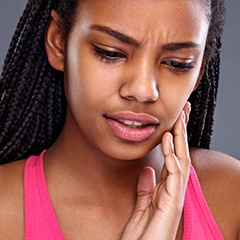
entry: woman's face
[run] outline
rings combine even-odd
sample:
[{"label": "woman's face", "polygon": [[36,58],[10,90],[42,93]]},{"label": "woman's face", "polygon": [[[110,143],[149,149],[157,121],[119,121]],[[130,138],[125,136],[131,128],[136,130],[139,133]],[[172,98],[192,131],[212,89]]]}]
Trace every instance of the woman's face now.
[{"label": "woman's face", "polygon": [[99,150],[109,156],[120,159],[136,159],[144,156],[160,143],[164,132],[171,130],[182,109],[198,82],[209,23],[206,14],[206,8],[200,0],[183,0],[179,1],[173,0],[106,0],[102,1],[96,0],[88,0],[81,3],[77,11],[73,27],[66,44],[64,69],[66,93],[69,111],[67,115],[66,124],[74,121],[79,136],[90,148]]}]

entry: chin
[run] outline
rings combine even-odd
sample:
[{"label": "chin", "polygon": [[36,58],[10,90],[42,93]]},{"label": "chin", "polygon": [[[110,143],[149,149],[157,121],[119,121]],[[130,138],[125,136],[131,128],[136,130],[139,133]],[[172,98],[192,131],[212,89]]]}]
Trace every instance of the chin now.
[{"label": "chin", "polygon": [[145,144],[143,146],[135,143],[132,143],[131,145],[120,147],[121,146],[116,147],[112,147],[107,149],[107,151],[105,151],[105,155],[106,154],[112,158],[120,160],[125,160],[130,161],[142,159],[146,157],[150,154],[150,152],[157,146],[154,146],[150,147]]}]

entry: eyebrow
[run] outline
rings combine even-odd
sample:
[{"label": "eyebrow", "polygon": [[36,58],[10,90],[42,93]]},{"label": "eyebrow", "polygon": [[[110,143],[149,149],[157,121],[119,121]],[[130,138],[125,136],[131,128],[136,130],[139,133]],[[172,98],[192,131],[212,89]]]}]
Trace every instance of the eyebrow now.
[{"label": "eyebrow", "polygon": [[138,47],[140,46],[140,42],[129,36],[112,29],[108,27],[99,25],[93,25],[89,27],[91,28],[90,29],[99,31],[109,35],[121,41],[121,42],[129,44],[135,46],[133,47]]},{"label": "eyebrow", "polygon": [[[105,26],[95,24],[90,26],[90,29],[99,31],[111,36],[121,41],[121,42],[129,44],[134,46],[135,47],[139,47],[141,42],[127,35],[117,31]],[[196,48],[200,47],[200,45],[194,42],[188,41],[189,42],[184,42],[168,43],[163,45],[162,50],[170,51],[174,51],[184,49],[192,48]]]},{"label": "eyebrow", "polygon": [[170,43],[163,45],[163,48],[161,49],[169,51],[174,51],[183,49],[194,48],[198,48],[201,46],[197,43],[193,42],[189,41],[190,42],[182,42]]}]

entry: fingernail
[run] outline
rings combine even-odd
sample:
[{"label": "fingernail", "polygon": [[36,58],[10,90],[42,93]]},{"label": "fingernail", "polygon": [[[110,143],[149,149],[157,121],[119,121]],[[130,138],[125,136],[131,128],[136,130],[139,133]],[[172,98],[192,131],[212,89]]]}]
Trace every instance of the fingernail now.
[{"label": "fingernail", "polygon": [[184,111],[182,111],[182,124],[183,130],[186,134],[187,129],[186,131],[187,126],[188,118],[189,120],[188,115],[186,116]]},{"label": "fingernail", "polygon": [[191,105],[189,105],[189,106],[186,111],[188,112],[186,112],[189,117],[191,110]]},{"label": "fingernail", "polygon": [[185,123],[187,124],[188,123],[191,110],[191,104],[192,103],[188,102],[188,105],[186,109],[185,110],[186,118]]},{"label": "fingernail", "polygon": [[171,151],[174,152],[174,149],[173,138],[172,134],[169,134],[169,142]]},{"label": "fingernail", "polygon": [[189,115],[190,115],[191,109],[191,103],[189,102],[188,101],[188,105],[186,109],[186,114]]},{"label": "fingernail", "polygon": [[184,123],[185,123],[186,119],[186,116],[184,111],[182,109],[181,117]]}]

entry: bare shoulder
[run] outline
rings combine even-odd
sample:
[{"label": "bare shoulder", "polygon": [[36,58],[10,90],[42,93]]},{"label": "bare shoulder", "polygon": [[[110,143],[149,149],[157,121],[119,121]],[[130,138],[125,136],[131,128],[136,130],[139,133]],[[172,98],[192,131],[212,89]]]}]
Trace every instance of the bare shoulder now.
[{"label": "bare shoulder", "polygon": [[0,229],[1,235],[5,239],[23,239],[23,179],[23,173],[24,165],[25,161],[21,160],[22,161],[18,161],[0,166],[0,202],[1,200],[0,209]]},{"label": "bare shoulder", "polygon": [[216,179],[214,178],[220,177],[226,184],[230,182],[232,186],[232,184],[236,183],[235,184],[239,185],[240,171],[240,161],[230,156],[223,153],[212,150],[200,149],[195,148],[191,148],[190,151],[192,162],[193,165],[198,173],[199,177],[206,177],[208,180],[209,178]]},{"label": "bare shoulder", "polygon": [[201,149],[191,148],[190,151],[192,163],[197,173],[205,198],[216,221],[221,230],[224,235],[225,239],[240,239],[240,193],[240,161],[234,158],[223,153],[211,150],[207,150]]}]

